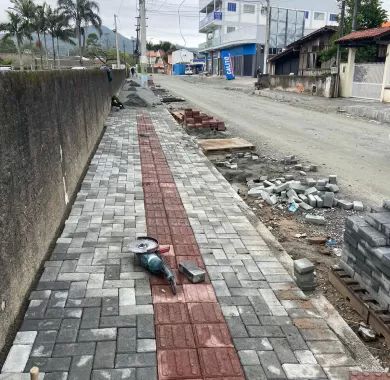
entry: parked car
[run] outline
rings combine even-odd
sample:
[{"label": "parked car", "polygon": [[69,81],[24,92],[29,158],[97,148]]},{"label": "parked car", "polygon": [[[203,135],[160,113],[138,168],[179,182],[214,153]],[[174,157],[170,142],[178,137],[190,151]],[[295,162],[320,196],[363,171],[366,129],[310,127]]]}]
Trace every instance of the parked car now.
[{"label": "parked car", "polygon": [[191,67],[186,67],[185,71],[185,75],[193,75],[193,69],[192,71]]},{"label": "parked car", "polygon": [[75,66],[70,69],[72,70],[86,70],[87,68],[83,66]]}]

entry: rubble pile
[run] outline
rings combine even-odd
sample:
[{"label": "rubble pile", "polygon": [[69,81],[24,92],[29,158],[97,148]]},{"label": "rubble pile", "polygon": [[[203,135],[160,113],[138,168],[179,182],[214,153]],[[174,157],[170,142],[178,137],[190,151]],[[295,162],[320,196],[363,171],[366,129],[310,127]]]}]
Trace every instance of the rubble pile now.
[{"label": "rubble pile", "polygon": [[225,123],[222,121],[199,111],[198,110],[194,110],[190,108],[185,108],[187,109],[172,112],[173,117],[177,120],[176,121],[184,126],[189,129],[205,129],[221,131],[225,131],[226,129]]},{"label": "rubble pile", "polygon": [[[315,209],[329,208],[338,207],[345,210],[363,211],[364,207],[363,203],[359,201],[352,202],[342,199],[338,195],[340,189],[337,183],[337,175],[330,175],[326,178],[320,179],[315,179],[308,176],[307,172],[317,172],[317,167],[313,165],[309,166],[305,166],[298,164],[295,156],[288,156],[282,161],[287,165],[294,165],[293,169],[299,171],[299,175],[306,177],[302,180],[296,180],[294,174],[287,174],[278,178],[269,178],[265,176],[250,179],[247,183],[249,196],[262,198],[269,205],[274,206],[281,202],[288,204],[288,210],[294,213],[300,209],[305,212],[309,212]],[[307,223],[321,225],[326,224],[325,216],[314,215],[309,213],[305,217]],[[229,161],[225,165],[230,168],[235,164]]]},{"label": "rubble pile", "polygon": [[353,278],[369,291],[371,296],[375,298],[386,309],[390,308],[390,201],[385,201],[382,207],[372,209],[370,213],[363,218],[357,216],[353,216],[347,219],[344,237],[344,247],[341,259],[340,266]]}]

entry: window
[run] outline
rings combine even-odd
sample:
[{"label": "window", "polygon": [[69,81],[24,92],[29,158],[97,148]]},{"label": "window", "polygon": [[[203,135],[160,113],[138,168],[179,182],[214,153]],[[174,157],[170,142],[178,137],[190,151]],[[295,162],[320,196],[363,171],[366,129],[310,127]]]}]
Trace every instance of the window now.
[{"label": "window", "polygon": [[230,33],[235,31],[236,29],[236,27],[228,26],[227,29],[227,33]]},{"label": "window", "polygon": [[324,21],[325,19],[325,13],[319,12],[314,12],[314,20],[319,21]]},{"label": "window", "polygon": [[304,13],[305,19],[309,19],[309,13],[311,12],[307,11],[304,11]]},{"label": "window", "polygon": [[253,4],[243,4],[243,13],[250,14],[254,14],[255,12],[255,5]]},{"label": "window", "polygon": [[228,11],[231,12],[236,12],[236,3],[232,3],[228,2]]},{"label": "window", "polygon": [[331,22],[337,22],[338,20],[338,15],[336,14],[330,14],[329,19]]}]

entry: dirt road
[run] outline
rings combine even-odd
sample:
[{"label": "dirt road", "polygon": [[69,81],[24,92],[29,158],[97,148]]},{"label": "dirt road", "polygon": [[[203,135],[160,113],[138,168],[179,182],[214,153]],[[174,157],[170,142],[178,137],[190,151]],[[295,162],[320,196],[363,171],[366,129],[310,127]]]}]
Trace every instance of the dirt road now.
[{"label": "dirt road", "polygon": [[305,161],[321,166],[320,172],[324,174],[337,174],[344,191],[356,199],[362,199],[376,206],[384,199],[390,198],[390,126],[349,118],[344,115],[330,114],[306,110],[239,91],[225,89],[222,81],[218,82],[204,79],[163,76],[155,76],[155,82],[175,94],[184,98],[195,106],[226,121],[230,132],[245,138],[256,144],[262,154],[274,154],[278,156],[293,154]]}]

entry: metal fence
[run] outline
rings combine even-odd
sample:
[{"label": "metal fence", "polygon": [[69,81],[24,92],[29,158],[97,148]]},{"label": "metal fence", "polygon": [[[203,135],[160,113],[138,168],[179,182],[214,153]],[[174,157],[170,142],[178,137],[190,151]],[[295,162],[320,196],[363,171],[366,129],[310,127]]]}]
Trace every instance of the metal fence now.
[{"label": "metal fence", "polygon": [[384,63],[365,63],[363,64],[355,64],[353,81],[352,86],[352,96],[359,98],[371,99],[380,100],[381,96],[385,65]]}]

